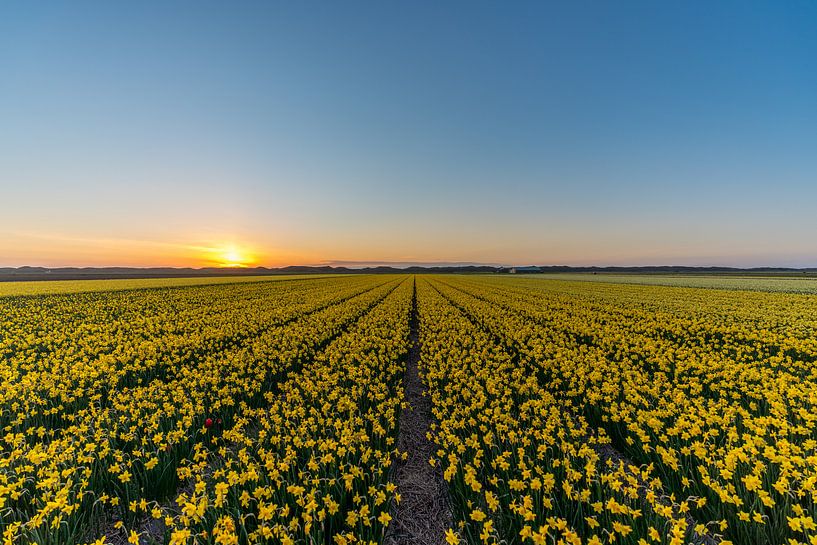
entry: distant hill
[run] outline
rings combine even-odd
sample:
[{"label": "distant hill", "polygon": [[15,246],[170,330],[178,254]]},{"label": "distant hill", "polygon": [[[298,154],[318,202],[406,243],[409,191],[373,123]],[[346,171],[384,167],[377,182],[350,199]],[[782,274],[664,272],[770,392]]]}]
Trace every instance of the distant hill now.
[{"label": "distant hill", "polygon": [[248,276],[298,274],[367,274],[422,273],[492,273],[499,272],[500,268],[488,266],[457,266],[423,267],[416,266],[404,268],[384,266],[356,268],[325,266],[290,266],[278,268],[257,267],[249,268],[172,268],[164,267],[142,268],[118,267],[87,267],[83,268],[71,267],[52,268],[23,266],[18,268],[8,267],[0,268],[0,281],[74,280],[83,279],[112,279],[116,278],[127,279],[152,278]]},{"label": "distant hill", "polygon": [[[291,266],[276,268],[259,267],[249,268],[181,268],[75,267],[52,268],[38,267],[0,268],[0,281],[103,279],[121,278],[126,279],[149,278],[279,275],[288,274],[383,274],[406,273],[414,274],[431,273],[509,273],[510,267],[469,265],[465,266],[411,266],[402,268],[387,266],[352,268],[341,266]],[[647,274],[721,274],[776,275],[817,275],[817,268],[782,268],[770,267],[748,268],[668,266],[624,267],[596,267],[540,266],[540,273]]]},{"label": "distant hill", "polygon": [[718,267],[674,266],[638,266],[628,267],[616,266],[604,267],[594,266],[584,267],[562,266],[540,266],[541,273],[592,273],[615,274],[742,274],[757,275],[770,274],[774,275],[809,274],[817,274],[817,268],[758,267],[754,268]]}]

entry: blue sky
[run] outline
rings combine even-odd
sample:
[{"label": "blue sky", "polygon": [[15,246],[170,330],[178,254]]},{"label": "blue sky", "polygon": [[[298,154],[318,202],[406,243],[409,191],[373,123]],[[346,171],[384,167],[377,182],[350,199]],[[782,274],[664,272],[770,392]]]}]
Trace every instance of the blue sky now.
[{"label": "blue sky", "polygon": [[817,265],[817,2],[347,2],[163,2],[118,3],[104,2],[7,2],[0,9],[0,265],[204,265],[224,248],[236,248],[252,262],[269,265],[353,261],[585,264]]}]

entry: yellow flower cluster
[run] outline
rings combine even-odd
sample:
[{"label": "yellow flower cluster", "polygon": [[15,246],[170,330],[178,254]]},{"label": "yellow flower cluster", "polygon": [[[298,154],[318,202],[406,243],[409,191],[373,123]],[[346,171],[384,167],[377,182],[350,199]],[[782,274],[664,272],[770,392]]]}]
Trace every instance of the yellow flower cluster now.
[{"label": "yellow flower cluster", "polygon": [[429,460],[447,486],[455,523],[441,539],[456,544],[638,545],[695,543],[817,545],[817,296],[810,295],[485,276],[350,276],[207,283],[163,283],[66,293],[20,292],[0,298],[0,532],[3,545],[109,543],[192,545],[287,544],[373,545],[384,541],[401,494],[390,470],[400,453],[396,448],[413,303],[416,296],[421,348],[420,373],[431,400],[433,421],[428,436],[437,449]]},{"label": "yellow flower cluster", "polygon": [[[394,277],[346,277],[58,295],[0,298],[3,334],[0,338],[0,424],[0,523],[6,543],[68,544],[105,531],[104,520],[117,521],[116,528],[133,527],[146,516],[162,520],[175,513],[158,504],[190,479],[189,466],[205,457],[212,437],[242,421],[244,410],[265,406],[284,381],[322,353],[325,345],[339,336],[408,280]],[[204,508],[199,489],[179,505],[185,513],[196,503],[196,513]],[[209,531],[227,537],[231,522],[213,520]],[[174,539],[185,544],[182,528]]]},{"label": "yellow flower cluster", "polygon": [[[553,538],[578,543],[572,535],[626,543],[714,539],[723,543],[817,544],[817,452],[817,298],[805,295],[563,282],[531,279],[440,277],[423,287],[424,358],[438,407],[440,459],[467,508],[489,513],[475,495],[488,491],[500,498],[500,515],[476,523],[473,513],[461,515],[468,541],[491,537],[484,527],[490,520],[502,539],[519,528],[521,538],[537,541],[536,530],[541,527]],[[610,493],[629,481],[636,490],[629,505]],[[541,500],[531,491],[546,488],[541,473],[553,473],[557,484]],[[583,477],[568,469],[560,476],[550,468],[554,460],[563,468],[586,460]],[[583,449],[599,451],[606,462],[601,469]],[[625,472],[604,453],[627,456]],[[516,526],[504,521],[510,511],[523,518]],[[554,529],[560,513],[568,526]],[[576,504],[585,498],[591,509]],[[603,473],[614,467],[618,477]],[[458,384],[458,372],[467,373]]]},{"label": "yellow flower cluster", "polygon": [[179,468],[182,475],[193,477],[194,492],[178,497],[184,511],[170,523],[178,535],[206,538],[214,520],[230,520],[230,531],[222,530],[220,536],[239,536],[251,543],[380,543],[391,519],[389,512],[392,501],[399,500],[394,483],[389,482],[389,470],[394,460],[398,415],[403,394],[402,382],[409,337],[408,317],[412,298],[412,282],[405,280],[358,322],[316,354],[310,362],[266,394],[266,403],[256,408],[242,406],[233,426],[207,444],[208,452]]},{"label": "yellow flower cluster", "polygon": [[[660,483],[652,481],[648,470],[636,470],[623,463],[614,463],[601,454],[611,440],[603,433],[592,430],[582,416],[569,411],[547,387],[545,372],[533,362],[524,362],[488,331],[487,323],[465,309],[462,294],[446,284],[450,279],[417,282],[424,377],[430,387],[435,416],[434,437],[440,448],[430,462],[439,466],[448,484],[458,525],[447,534],[448,543],[460,542],[493,544],[533,542],[537,544],[636,543],[640,537],[653,542],[680,543],[690,528],[679,504],[659,493]],[[655,509],[644,508],[651,501]]]}]

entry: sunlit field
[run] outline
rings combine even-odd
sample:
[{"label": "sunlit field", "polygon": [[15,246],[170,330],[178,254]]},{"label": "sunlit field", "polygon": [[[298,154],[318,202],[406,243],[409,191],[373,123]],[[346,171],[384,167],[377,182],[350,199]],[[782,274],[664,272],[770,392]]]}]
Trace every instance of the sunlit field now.
[{"label": "sunlit field", "polygon": [[321,275],[309,275],[243,276],[219,277],[161,278],[84,280],[25,281],[18,282],[12,281],[0,282],[0,297],[7,296],[56,294],[107,291],[193,286],[204,285],[279,281],[321,277]]},{"label": "sunlit field", "polygon": [[316,544],[390,543],[400,532],[398,510],[413,493],[404,486],[405,460],[416,453],[397,447],[408,432],[401,424],[418,402],[405,392],[412,352],[430,410],[425,423],[432,448],[422,464],[434,474],[449,511],[444,540],[452,544],[817,544],[817,296],[711,285],[707,289],[492,275],[351,275],[267,278],[45,282],[0,284],[0,423],[0,532],[5,544],[61,545],[86,543],[195,544],[281,543]]},{"label": "sunlit field", "polygon": [[817,278],[813,275],[751,275],[744,276],[725,274],[716,274],[712,275],[704,274],[686,275],[664,274],[612,274],[604,273],[600,274],[582,273],[549,273],[533,276],[553,280],[582,281],[669,286],[721,289],[817,294]]}]

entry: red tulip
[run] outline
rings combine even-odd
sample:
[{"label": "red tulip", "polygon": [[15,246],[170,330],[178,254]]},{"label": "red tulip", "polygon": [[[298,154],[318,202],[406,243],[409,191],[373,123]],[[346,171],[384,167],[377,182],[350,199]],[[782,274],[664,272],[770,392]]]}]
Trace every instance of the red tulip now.
[{"label": "red tulip", "polygon": [[213,420],[211,418],[207,418],[205,421],[205,426],[206,428],[210,428],[213,424]]}]

